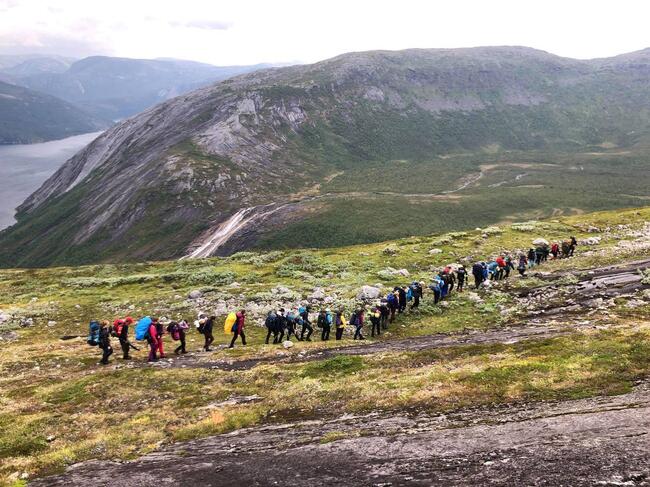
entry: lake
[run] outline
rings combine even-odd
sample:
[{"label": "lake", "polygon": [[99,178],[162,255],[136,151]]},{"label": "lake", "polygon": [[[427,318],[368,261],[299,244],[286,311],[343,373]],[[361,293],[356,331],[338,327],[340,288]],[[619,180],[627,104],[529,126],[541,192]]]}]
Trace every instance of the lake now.
[{"label": "lake", "polygon": [[67,160],[102,133],[94,132],[43,143],[19,145],[0,145],[0,229],[7,227],[15,222],[14,215],[15,209]]}]

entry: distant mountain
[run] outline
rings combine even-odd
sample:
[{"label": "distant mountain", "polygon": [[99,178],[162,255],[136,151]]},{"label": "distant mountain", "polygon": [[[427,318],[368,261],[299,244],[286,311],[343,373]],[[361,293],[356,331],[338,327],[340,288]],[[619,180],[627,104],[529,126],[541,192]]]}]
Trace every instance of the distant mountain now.
[{"label": "distant mountain", "polygon": [[63,71],[54,72],[50,70],[20,74],[16,73],[27,66],[21,65],[2,71],[17,83],[34,90],[52,95],[77,105],[86,111],[102,118],[119,119],[133,115],[155,104],[205,85],[236,75],[253,71],[268,66],[262,65],[221,67],[189,61],[165,59],[149,60],[96,56],[92,56],[75,62]]},{"label": "distant mountain", "polygon": [[[422,49],[351,53],[311,65],[263,70],[230,79],[167,101],[113,127],[70,160],[19,208],[16,225],[0,233],[0,263],[32,265],[72,262],[179,257],[186,254],[205,255],[259,247],[329,246],[479,226],[485,222],[638,204],[648,193],[650,161],[634,154],[650,138],[650,62],[646,51],[604,60],[580,61],[522,47],[487,47],[468,49]],[[70,71],[83,73],[85,66],[105,61],[90,59],[74,64]]]},{"label": "distant mountain", "polygon": [[75,106],[52,96],[40,93],[21,87],[0,81],[0,144],[17,144],[41,142],[49,140],[62,138],[82,133],[91,132],[106,128],[108,124],[84,112]]}]

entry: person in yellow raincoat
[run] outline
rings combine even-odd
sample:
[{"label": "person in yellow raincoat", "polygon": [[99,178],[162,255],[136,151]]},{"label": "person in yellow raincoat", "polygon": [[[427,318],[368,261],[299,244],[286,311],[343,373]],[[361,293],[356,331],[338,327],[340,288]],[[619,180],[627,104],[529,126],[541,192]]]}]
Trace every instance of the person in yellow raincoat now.
[{"label": "person in yellow raincoat", "polygon": [[341,310],[338,310],[336,313],[335,324],[336,322],[336,340],[341,340],[345,329],[347,324],[347,321]]}]

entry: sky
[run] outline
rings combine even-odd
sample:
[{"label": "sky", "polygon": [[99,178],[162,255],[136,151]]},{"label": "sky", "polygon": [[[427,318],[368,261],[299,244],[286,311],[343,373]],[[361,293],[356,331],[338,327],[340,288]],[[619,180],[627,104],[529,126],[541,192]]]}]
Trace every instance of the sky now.
[{"label": "sky", "polygon": [[78,58],[90,55],[105,55],[144,58],[167,57],[200,61],[218,65],[240,65],[267,62],[275,63],[314,62],[346,52],[379,49],[471,47],[485,45],[522,45],[545,50],[559,55],[583,59],[605,57],[650,47],[650,30],[646,27],[650,14],[650,2],[625,0],[608,1],[594,0],[451,0],[447,1],[425,0],[330,0],[326,1],[292,0],[0,0],[0,54],[56,54]]}]

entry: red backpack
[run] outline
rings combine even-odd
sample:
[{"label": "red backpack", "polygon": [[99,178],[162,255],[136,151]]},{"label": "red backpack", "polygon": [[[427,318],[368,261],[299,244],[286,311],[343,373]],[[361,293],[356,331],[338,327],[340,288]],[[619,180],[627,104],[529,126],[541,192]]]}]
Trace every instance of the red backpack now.
[{"label": "red backpack", "polygon": [[123,319],[116,319],[113,323],[112,329],[113,333],[113,336],[118,337],[121,335],[122,330],[125,323]]}]

